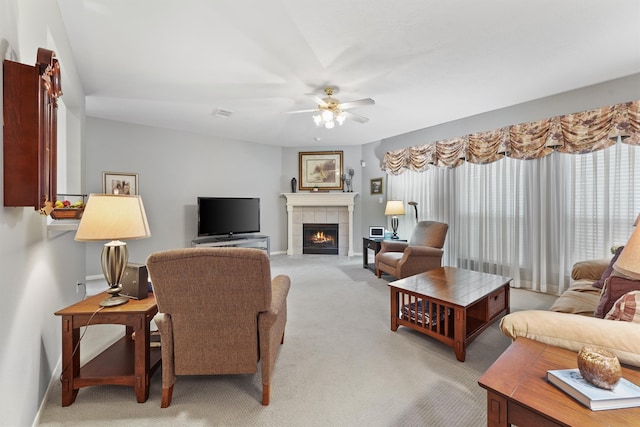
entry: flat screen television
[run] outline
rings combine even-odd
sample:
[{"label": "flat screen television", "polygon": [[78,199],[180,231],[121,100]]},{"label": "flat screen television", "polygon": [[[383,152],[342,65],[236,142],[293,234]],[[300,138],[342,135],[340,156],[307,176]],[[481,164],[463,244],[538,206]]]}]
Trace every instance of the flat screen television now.
[{"label": "flat screen television", "polygon": [[209,197],[198,197],[197,201],[198,205],[198,224],[197,229],[198,237],[207,236],[231,236],[237,234],[244,234],[260,232],[260,198]]}]

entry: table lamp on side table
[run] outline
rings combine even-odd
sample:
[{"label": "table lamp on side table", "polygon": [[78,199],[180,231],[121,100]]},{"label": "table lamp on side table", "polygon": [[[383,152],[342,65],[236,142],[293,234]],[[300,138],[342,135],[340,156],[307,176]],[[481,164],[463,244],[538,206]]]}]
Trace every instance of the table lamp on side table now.
[{"label": "table lamp on side table", "polygon": [[399,239],[397,232],[399,221],[397,215],[404,215],[405,213],[404,203],[401,201],[397,201],[391,200],[387,202],[385,210],[385,215],[389,216],[390,215],[392,216],[391,220],[391,224],[393,232],[391,239],[395,240]]},{"label": "table lamp on side table", "polygon": [[150,237],[150,232],[141,196],[102,194],[91,194],[89,198],[74,239],[80,241],[100,241],[109,240],[103,247],[101,258],[102,271],[109,286],[107,291],[111,296],[100,302],[101,306],[107,307],[120,305],[128,302],[128,297],[118,295],[122,289],[121,280],[128,262],[128,251],[126,243],[120,240],[140,239]]},{"label": "table lamp on side table", "polygon": [[640,279],[640,227],[636,227],[614,265],[613,264],[613,269],[622,274],[636,280]]}]

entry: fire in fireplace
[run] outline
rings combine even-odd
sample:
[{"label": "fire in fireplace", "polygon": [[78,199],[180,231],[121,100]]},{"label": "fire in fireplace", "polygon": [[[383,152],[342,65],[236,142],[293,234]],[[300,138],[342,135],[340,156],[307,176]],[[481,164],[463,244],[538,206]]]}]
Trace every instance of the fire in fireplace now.
[{"label": "fire in fireplace", "polygon": [[303,226],[303,254],[325,254],[338,255],[338,224],[305,224]]}]

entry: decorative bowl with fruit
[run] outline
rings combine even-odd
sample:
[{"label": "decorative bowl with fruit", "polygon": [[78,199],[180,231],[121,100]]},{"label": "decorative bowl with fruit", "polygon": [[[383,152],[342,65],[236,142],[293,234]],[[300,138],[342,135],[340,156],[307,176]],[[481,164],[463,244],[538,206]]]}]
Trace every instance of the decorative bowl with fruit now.
[{"label": "decorative bowl with fruit", "polygon": [[[83,213],[85,204],[85,195],[58,195],[59,199],[55,202],[53,211],[49,214],[52,218],[57,220],[62,219],[80,219]],[[63,196],[71,196],[80,197],[74,203],[67,199],[73,197],[64,197]]]}]

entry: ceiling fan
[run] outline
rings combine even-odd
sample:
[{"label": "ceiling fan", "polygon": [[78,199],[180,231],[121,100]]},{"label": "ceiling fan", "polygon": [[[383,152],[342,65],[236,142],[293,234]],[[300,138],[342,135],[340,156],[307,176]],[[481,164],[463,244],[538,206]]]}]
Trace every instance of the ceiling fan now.
[{"label": "ceiling fan", "polygon": [[314,94],[311,95],[318,105],[316,109],[300,110],[288,112],[292,114],[299,113],[316,112],[320,114],[312,116],[317,126],[323,125],[328,129],[334,128],[336,121],[340,126],[348,118],[360,123],[366,123],[369,119],[365,117],[345,110],[357,107],[376,104],[374,100],[370,98],[341,103],[338,99],[333,97],[335,89],[331,87],[328,87],[323,90],[328,97],[322,98]]}]

